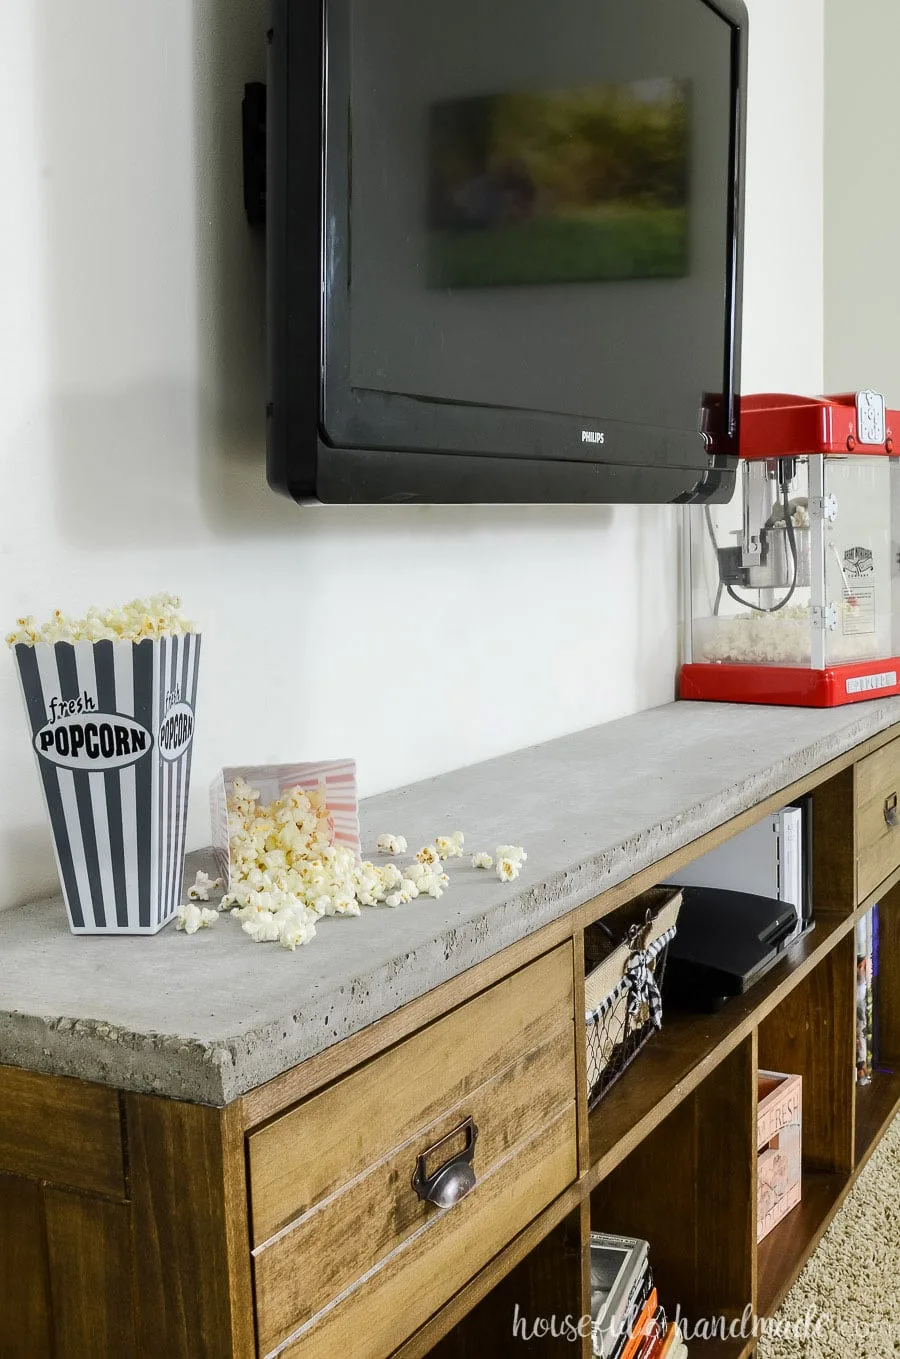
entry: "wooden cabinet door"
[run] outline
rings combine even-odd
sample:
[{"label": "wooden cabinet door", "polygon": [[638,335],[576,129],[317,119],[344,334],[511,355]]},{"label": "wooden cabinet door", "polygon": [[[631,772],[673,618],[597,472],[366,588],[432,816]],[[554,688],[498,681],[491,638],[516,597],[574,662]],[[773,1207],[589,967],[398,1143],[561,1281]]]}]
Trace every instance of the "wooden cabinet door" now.
[{"label": "wooden cabinet door", "polygon": [[128,1206],[16,1176],[0,1173],[0,1359],[133,1359],[135,1354],[129,1218]]},{"label": "wooden cabinet door", "polygon": [[17,1176],[2,1174],[0,1178],[0,1359],[41,1359],[52,1354],[52,1327],[41,1186],[36,1182]]}]

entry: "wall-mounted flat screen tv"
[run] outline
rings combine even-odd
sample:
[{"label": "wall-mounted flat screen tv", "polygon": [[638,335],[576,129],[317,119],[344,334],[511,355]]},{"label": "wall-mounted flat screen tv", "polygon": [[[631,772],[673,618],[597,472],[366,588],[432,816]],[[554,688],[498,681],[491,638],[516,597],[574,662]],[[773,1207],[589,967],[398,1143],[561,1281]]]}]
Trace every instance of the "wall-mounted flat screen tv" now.
[{"label": "wall-mounted flat screen tv", "polygon": [[270,483],[298,500],[328,503],[655,502],[729,499],[737,456],[747,27],[741,0],[282,0],[273,0],[267,101],[268,471]]}]

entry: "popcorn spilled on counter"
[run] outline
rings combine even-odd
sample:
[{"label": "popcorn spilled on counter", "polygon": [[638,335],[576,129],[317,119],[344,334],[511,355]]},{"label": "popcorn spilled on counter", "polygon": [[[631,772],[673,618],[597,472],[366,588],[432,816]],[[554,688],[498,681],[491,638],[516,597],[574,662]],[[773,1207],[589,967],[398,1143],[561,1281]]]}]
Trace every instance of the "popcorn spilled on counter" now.
[{"label": "popcorn spilled on counter", "polygon": [[439,860],[436,865],[417,861],[410,865],[407,871],[409,877],[415,885],[419,895],[426,895],[434,899],[439,899],[450,882],[449,876],[441,869]]},{"label": "popcorn spilled on counter", "polygon": [[390,834],[382,834],[377,841],[377,849],[381,852],[393,855],[401,854],[407,852],[408,846],[406,838],[402,836],[397,836]]},{"label": "popcorn spilled on counter", "polygon": [[224,886],[222,878],[211,879],[206,872],[200,870],[196,872],[194,884],[189,888],[188,895],[192,901],[200,900],[205,901],[209,900],[210,891],[217,891]]},{"label": "popcorn spilled on counter", "polygon": [[462,856],[465,837],[461,830],[448,837],[440,836],[435,838],[434,843],[441,860]]},{"label": "popcorn spilled on counter", "polygon": [[[231,884],[221,904],[241,921],[245,933],[256,942],[277,942],[292,950],[314,939],[316,922],[324,916],[358,916],[363,907],[384,904],[395,907],[415,899],[422,889],[409,872],[402,872],[394,863],[383,866],[360,860],[349,846],[334,843],[334,824],[328,808],[325,788],[311,789],[291,788],[267,805],[260,805],[260,793],[242,778],[234,778],[227,802]],[[403,838],[391,836],[391,853],[399,853]]]},{"label": "popcorn spilled on counter", "polygon": [[509,845],[502,845],[496,847],[496,872],[499,879],[505,882],[512,881],[518,877],[522,865],[527,859],[527,854],[521,846]]},{"label": "popcorn spilled on counter", "polygon": [[[393,910],[421,898],[440,899],[451,883],[443,862],[461,856],[466,838],[462,831],[436,838],[432,844],[423,846],[408,864],[390,862],[380,865],[359,858],[352,847],[335,841],[335,822],[329,810],[326,786],[290,787],[264,805],[259,790],[244,778],[234,774],[224,797],[231,882],[219,906],[240,921],[244,932],[256,943],[277,942],[291,951],[315,939],[317,922],[327,916],[359,916],[363,908],[383,905]],[[376,842],[379,852],[393,856],[408,853],[407,839],[401,835],[381,834]],[[217,884],[200,872],[190,893],[205,901]],[[511,857],[511,878],[516,876],[526,856],[522,847],[505,846]],[[200,926],[192,918],[182,928],[193,933]]]},{"label": "popcorn spilled on counter", "polygon": [[176,918],[176,929],[190,935],[196,933],[199,929],[208,927],[218,920],[218,913],[215,909],[202,908],[190,903],[179,908]]},{"label": "popcorn spilled on counter", "polygon": [[6,636],[7,645],[91,641],[95,642],[103,640],[134,642],[162,637],[180,636],[197,632],[197,627],[184,616],[179,595],[160,593],[145,599],[135,599],[120,607],[102,610],[92,606],[83,618],[71,618],[56,609],[48,621],[40,625],[32,615],[16,619],[16,628]]}]

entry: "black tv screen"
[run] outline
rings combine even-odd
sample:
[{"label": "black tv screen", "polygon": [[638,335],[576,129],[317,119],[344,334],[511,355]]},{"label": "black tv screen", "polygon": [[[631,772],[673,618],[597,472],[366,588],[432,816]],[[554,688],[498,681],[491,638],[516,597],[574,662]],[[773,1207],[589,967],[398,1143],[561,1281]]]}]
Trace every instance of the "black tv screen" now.
[{"label": "black tv screen", "polygon": [[427,152],[429,187],[427,284],[438,289],[587,282],[688,276],[689,161],[690,157],[689,81],[659,79],[558,91],[508,92],[435,103],[431,110]]},{"label": "black tv screen", "polygon": [[269,482],[299,500],[345,503],[673,501],[728,499],[733,488],[737,449],[743,160],[747,19],[739,0],[368,0],[274,0],[268,92],[267,204],[269,381]]}]

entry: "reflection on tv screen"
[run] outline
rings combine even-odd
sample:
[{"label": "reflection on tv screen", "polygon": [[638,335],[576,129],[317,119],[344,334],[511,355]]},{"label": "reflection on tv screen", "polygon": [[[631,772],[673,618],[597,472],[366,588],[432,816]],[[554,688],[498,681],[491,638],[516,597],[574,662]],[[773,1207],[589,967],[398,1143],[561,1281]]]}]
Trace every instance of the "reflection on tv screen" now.
[{"label": "reflection on tv screen", "polygon": [[561,92],[504,93],[435,104],[431,107],[429,132],[428,275],[430,286],[447,288],[681,277],[688,273],[689,81],[651,79]]}]

